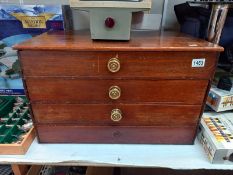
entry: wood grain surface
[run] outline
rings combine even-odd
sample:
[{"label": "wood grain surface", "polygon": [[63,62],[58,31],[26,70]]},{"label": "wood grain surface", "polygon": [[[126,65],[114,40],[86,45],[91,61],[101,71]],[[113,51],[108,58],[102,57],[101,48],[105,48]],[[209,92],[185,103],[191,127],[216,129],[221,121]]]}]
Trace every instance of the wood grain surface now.
[{"label": "wood grain surface", "polygon": [[48,50],[85,51],[141,51],[199,51],[223,51],[223,48],[219,46],[209,42],[180,33],[168,32],[161,32],[163,33],[152,31],[141,31],[131,32],[131,41],[95,41],[91,40],[90,32],[85,30],[86,31],[73,31],[67,32],[61,31],[49,32],[33,38],[27,41],[21,43],[15,46],[14,45],[14,49],[23,50]]},{"label": "wood grain surface", "polygon": [[[177,78],[181,79],[194,78],[208,79],[215,69],[215,61],[217,54],[213,52],[144,52],[86,52],[42,51],[20,51],[22,68],[25,76],[58,76],[87,77],[93,77],[102,78],[106,77],[117,78],[153,78],[162,79]],[[118,57],[121,67],[119,72],[112,73],[108,70],[107,66],[109,59],[114,57]],[[205,66],[197,68],[192,67],[192,59],[205,58]]]},{"label": "wood grain surface", "polygon": [[[62,31],[58,32],[49,32],[15,46],[14,49],[19,49],[20,61],[22,67],[23,79],[28,97],[32,108],[33,119],[36,127],[40,142],[45,143],[138,143],[179,144],[192,144],[195,137],[199,119],[203,111],[205,103],[205,98],[217,64],[217,57],[223,48],[200,39],[193,38],[183,34],[165,32],[161,33],[151,32],[132,32],[131,41],[92,41],[88,31],[67,32]],[[107,67],[110,58],[118,58],[121,67],[118,73],[110,73]],[[116,100],[109,99],[109,90],[110,86],[118,86],[121,90],[121,97]],[[119,123],[111,121],[110,114],[112,109],[121,109],[123,118]],[[192,60],[200,58],[205,59],[205,66],[197,68],[192,67]]]},{"label": "wood grain surface", "polygon": [[[147,104],[148,105],[142,104],[46,104],[34,103],[32,104],[34,116],[37,122],[41,124],[59,124],[57,123],[66,124],[75,124],[85,126],[92,125],[107,126],[112,125],[127,126],[147,126],[145,125],[152,126],[193,126],[197,123],[201,109],[201,105],[175,105]],[[122,113],[122,119],[118,122],[113,122],[111,119],[111,111],[114,109],[120,109]]]},{"label": "wood grain surface", "polygon": [[39,142],[44,143],[127,143],[134,144],[132,143],[143,144],[162,144],[160,143],[167,144],[193,144],[196,129],[194,126],[190,127],[160,127],[128,126],[87,126],[65,125],[37,125]]},{"label": "wood grain surface", "polygon": [[[111,103],[118,102],[124,103],[127,102],[140,103],[145,102],[150,103],[154,102],[167,103],[192,104],[202,104],[208,83],[208,81],[204,80],[99,80],[93,79],[86,80],[86,79],[58,78],[33,78],[31,77],[26,79],[27,88],[31,102],[41,101],[45,102],[62,103],[67,103],[71,102],[76,103],[100,103],[107,102]],[[109,98],[109,88],[112,86],[119,86],[121,89],[121,96],[118,100],[113,100]]]}]

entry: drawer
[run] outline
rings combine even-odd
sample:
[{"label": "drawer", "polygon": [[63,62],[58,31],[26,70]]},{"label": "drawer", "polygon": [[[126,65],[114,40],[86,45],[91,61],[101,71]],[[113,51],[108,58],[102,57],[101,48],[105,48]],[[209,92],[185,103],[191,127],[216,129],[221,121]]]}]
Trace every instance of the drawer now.
[{"label": "drawer", "polygon": [[[97,125],[102,126],[111,125],[128,126],[126,125],[139,126],[152,126],[195,126],[198,121],[202,106],[198,105],[159,105],[153,104],[149,105],[135,104],[42,104],[34,103],[30,105],[32,105],[34,117],[36,122],[42,124],[54,124],[58,123],[63,124],[73,124],[89,126]],[[114,109],[119,109],[117,118],[112,118],[114,113]]]},{"label": "drawer", "polygon": [[[166,103],[193,104],[202,104],[207,89],[208,81],[204,80],[107,80],[100,80],[92,79],[86,80],[71,78],[35,78],[29,77],[25,80],[30,100],[32,102],[40,101],[58,103],[65,103],[69,102],[78,103],[101,103],[112,102],[110,103],[119,102],[130,102],[135,103],[142,102],[149,103],[153,102]],[[118,86],[118,90],[113,90],[113,91],[119,98],[116,100],[110,99],[109,93],[112,94],[110,88]],[[111,95],[111,99],[117,97],[117,96]],[[120,91],[120,97],[119,97],[119,89]]]},{"label": "drawer", "polygon": [[[94,52],[50,51],[20,51],[20,58],[24,76],[61,76],[84,77],[107,77],[111,76],[112,78],[117,77],[125,78],[130,77],[141,77],[146,78],[150,77],[162,79],[177,78],[195,78],[208,79],[212,76],[216,63],[216,52],[140,52]],[[114,73],[110,72],[107,67],[109,63],[110,66],[119,65],[115,62],[109,62],[110,59],[115,57],[119,58],[120,70]],[[197,58],[205,58],[205,67],[192,67],[192,60]]]},{"label": "drawer", "polygon": [[110,126],[85,126],[63,125],[37,125],[38,134],[39,142],[44,143],[127,143],[134,144],[132,143],[142,144],[146,143],[147,144],[193,144],[194,139],[196,131],[196,126],[190,127],[151,127],[127,126],[123,127],[115,126],[114,127]]}]

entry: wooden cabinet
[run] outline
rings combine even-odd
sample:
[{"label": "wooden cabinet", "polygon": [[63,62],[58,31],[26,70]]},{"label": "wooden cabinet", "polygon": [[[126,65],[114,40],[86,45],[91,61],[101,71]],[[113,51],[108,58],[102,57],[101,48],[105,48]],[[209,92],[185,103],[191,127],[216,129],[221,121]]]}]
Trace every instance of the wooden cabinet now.
[{"label": "wooden cabinet", "polygon": [[[122,41],[91,41],[89,32],[83,31],[77,32],[48,32],[14,47],[19,50],[20,59],[26,91],[31,104],[32,112],[38,135],[39,141],[43,143],[145,143],[180,144],[193,144],[199,118],[202,113],[210,83],[214,73],[217,61],[217,57],[222,48],[213,44],[178,33],[166,33],[161,34],[154,32],[133,32],[130,42]],[[195,60],[201,60],[201,65],[194,65]]]}]

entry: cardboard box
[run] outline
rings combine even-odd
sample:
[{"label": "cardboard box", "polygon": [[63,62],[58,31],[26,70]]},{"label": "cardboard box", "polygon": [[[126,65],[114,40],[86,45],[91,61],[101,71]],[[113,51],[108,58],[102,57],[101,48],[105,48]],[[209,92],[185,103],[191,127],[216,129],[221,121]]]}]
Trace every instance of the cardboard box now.
[{"label": "cardboard box", "polygon": [[207,99],[207,105],[211,107],[211,108],[217,112],[225,111],[233,109],[233,89],[232,87],[231,91],[227,91],[219,89],[215,86],[212,86],[209,92]]},{"label": "cardboard box", "polygon": [[198,138],[202,145],[211,163],[233,164],[233,113],[204,113],[201,119],[200,126],[200,131],[198,134]]},{"label": "cardboard box", "polygon": [[59,5],[52,5],[48,6],[38,5],[14,5],[0,4],[0,67],[0,95],[24,95],[24,90],[22,81],[20,75],[20,68],[18,60],[17,51],[12,49],[12,46],[49,30],[63,30],[63,24],[62,7]]}]

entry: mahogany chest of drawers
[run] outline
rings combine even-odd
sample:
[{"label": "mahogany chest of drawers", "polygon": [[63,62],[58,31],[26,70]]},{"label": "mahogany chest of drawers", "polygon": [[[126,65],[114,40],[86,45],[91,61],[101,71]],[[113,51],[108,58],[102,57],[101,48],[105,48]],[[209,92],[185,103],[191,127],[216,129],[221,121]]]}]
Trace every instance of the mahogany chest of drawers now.
[{"label": "mahogany chest of drawers", "polygon": [[178,33],[164,33],[160,35],[155,32],[138,32],[132,33],[131,41],[91,41],[89,33],[85,31],[64,33],[63,31],[47,33],[15,46],[19,51],[25,89],[31,105],[33,118],[40,143],[147,143],[170,144],[193,144],[200,116],[202,114],[209,86],[215,70],[218,55],[222,48],[213,44]]}]

